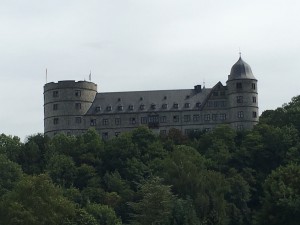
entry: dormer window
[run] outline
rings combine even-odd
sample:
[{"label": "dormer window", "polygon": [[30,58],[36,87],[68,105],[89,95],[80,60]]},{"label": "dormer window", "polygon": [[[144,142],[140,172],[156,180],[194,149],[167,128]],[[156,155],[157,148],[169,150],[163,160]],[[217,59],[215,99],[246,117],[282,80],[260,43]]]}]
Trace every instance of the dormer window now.
[{"label": "dormer window", "polygon": [[151,104],[151,109],[154,110],[156,109],[156,105],[155,104]]},{"label": "dormer window", "polygon": [[201,106],[201,102],[197,102],[196,105],[197,108],[200,108]]},{"label": "dormer window", "polygon": [[167,106],[169,105],[165,104],[162,104],[162,109],[167,109]]},{"label": "dormer window", "polygon": [[123,111],[123,106],[121,105],[118,106],[118,111]]},{"label": "dormer window", "polygon": [[101,107],[99,106],[98,105],[95,109],[95,112],[100,112],[101,111]]},{"label": "dormer window", "polygon": [[141,105],[140,106],[140,110],[144,110],[145,109],[145,105],[143,104]]},{"label": "dormer window", "polygon": [[132,111],[134,108],[134,106],[133,105],[129,105],[128,109]]},{"label": "dormer window", "polygon": [[179,104],[178,103],[174,103],[173,106],[174,109],[178,109],[179,108]]},{"label": "dormer window", "polygon": [[185,103],[184,106],[184,108],[190,108],[190,103]]},{"label": "dormer window", "polygon": [[108,111],[112,111],[112,106],[107,106],[106,109]]}]

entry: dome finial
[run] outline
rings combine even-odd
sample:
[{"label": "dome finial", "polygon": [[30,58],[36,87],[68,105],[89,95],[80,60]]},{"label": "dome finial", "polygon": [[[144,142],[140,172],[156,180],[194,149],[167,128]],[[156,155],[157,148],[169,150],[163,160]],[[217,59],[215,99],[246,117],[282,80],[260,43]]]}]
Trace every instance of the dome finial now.
[{"label": "dome finial", "polygon": [[241,58],[241,49],[239,47],[239,58]]}]

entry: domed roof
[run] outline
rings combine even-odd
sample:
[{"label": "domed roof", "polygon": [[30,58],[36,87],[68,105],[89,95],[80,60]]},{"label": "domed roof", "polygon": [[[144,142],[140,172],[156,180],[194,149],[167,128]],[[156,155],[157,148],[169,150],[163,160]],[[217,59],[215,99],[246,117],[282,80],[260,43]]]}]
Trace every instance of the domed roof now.
[{"label": "domed roof", "polygon": [[255,79],[255,78],[252,72],[251,68],[247,63],[242,60],[241,55],[239,59],[233,66],[232,66],[230,74],[228,77],[228,80],[241,79]]}]

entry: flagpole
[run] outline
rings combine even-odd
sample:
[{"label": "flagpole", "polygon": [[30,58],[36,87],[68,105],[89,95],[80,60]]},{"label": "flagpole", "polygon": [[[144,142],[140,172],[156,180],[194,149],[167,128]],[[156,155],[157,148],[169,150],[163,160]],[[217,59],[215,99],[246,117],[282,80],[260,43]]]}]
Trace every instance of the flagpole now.
[{"label": "flagpole", "polygon": [[47,67],[46,69],[46,84],[47,82]]}]

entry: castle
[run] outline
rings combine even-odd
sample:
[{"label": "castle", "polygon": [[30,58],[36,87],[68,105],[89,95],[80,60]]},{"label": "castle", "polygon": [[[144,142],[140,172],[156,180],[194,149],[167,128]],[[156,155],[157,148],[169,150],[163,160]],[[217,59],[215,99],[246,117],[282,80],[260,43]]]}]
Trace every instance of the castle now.
[{"label": "castle", "polygon": [[88,81],[60,81],[56,83],[53,82],[44,84],[44,134],[52,137],[56,134],[62,132],[68,135],[76,135],[81,134],[91,127],[93,127],[99,132],[103,139],[106,139],[117,136],[121,133],[143,125],[148,127],[161,134],[167,134],[171,128],[175,128],[186,134],[191,131],[204,130],[209,130],[220,124],[227,124],[236,130],[251,129],[254,125],[258,123],[258,102],[257,81],[253,74],[249,65],[240,58],[233,66],[225,86],[220,81],[213,88],[207,88],[197,85],[192,89],[145,91],[98,93],[96,84]]}]

